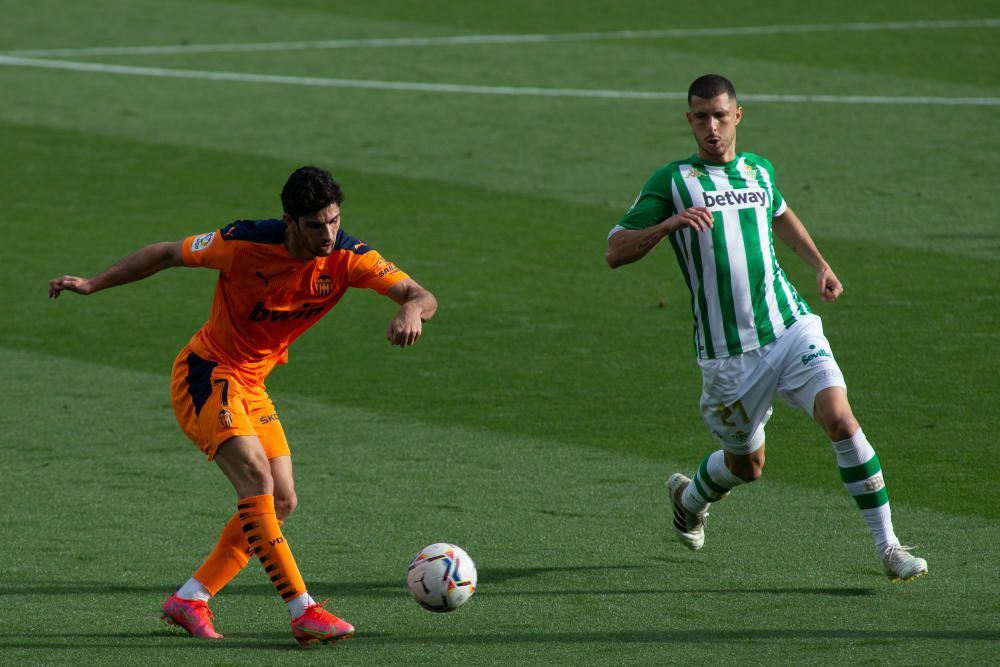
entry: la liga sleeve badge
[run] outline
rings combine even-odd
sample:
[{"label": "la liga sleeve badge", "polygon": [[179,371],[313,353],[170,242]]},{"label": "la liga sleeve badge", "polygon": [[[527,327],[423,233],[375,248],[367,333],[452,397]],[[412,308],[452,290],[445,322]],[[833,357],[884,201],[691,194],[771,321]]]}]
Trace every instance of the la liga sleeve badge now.
[{"label": "la liga sleeve badge", "polygon": [[191,247],[192,252],[197,252],[203,250],[211,245],[216,235],[216,232],[205,233],[194,238]]}]

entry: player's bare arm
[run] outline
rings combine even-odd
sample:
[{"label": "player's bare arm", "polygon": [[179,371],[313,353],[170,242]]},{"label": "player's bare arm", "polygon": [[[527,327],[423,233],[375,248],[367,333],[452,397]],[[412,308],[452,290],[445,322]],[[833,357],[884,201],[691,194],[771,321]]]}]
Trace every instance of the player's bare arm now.
[{"label": "player's bare arm", "polygon": [[181,241],[155,243],[144,247],[129,255],[92,278],[84,278],[68,275],[60,276],[49,281],[49,298],[57,298],[62,291],[70,291],[84,295],[88,295],[107,288],[141,280],[165,269],[183,265],[181,245]]},{"label": "player's bare arm", "polygon": [[712,213],[705,207],[693,207],[664,220],[658,224],[643,230],[619,230],[608,239],[608,247],[606,253],[606,260],[610,267],[614,268],[637,261],[642,258],[654,248],[668,235],[682,228],[688,227],[700,232],[710,230],[713,225]]},{"label": "player's bare arm", "polygon": [[774,218],[772,224],[774,233],[779,239],[783,243],[791,249],[811,267],[816,271],[817,281],[821,300],[830,302],[835,301],[844,290],[841,283],[819,251],[805,227],[790,207],[786,207],[785,213]]},{"label": "player's bare arm", "polygon": [[425,289],[410,277],[393,286],[387,293],[390,298],[401,306],[399,311],[390,323],[386,333],[387,340],[392,344],[402,347],[408,347],[416,343],[422,332],[422,324],[432,318],[437,309],[437,302],[432,293]]}]

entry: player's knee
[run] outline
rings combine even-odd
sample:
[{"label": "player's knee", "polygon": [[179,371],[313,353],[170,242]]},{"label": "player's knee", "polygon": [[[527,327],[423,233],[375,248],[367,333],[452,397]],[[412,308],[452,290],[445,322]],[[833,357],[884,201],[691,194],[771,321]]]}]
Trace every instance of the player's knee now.
[{"label": "player's knee", "polygon": [[859,424],[855,419],[843,388],[839,387],[831,387],[819,393],[816,397],[814,407],[814,418],[822,427],[829,438],[835,442],[851,438],[859,430]]},{"label": "player's knee", "polygon": [[255,489],[261,494],[273,493],[273,481],[269,469],[265,467],[251,466],[247,466],[243,472],[243,480],[246,485]]},{"label": "player's knee", "polygon": [[275,494],[275,510],[277,518],[283,521],[287,519],[296,508],[298,504],[297,496],[293,492],[289,494]]},{"label": "player's knee", "polygon": [[252,457],[240,462],[232,468],[232,481],[241,497],[263,494],[273,494],[274,486],[272,475],[266,459],[258,460]]},{"label": "player's knee", "polygon": [[827,434],[831,441],[837,442],[851,438],[859,430],[859,425],[850,412],[844,414],[834,415],[823,424]]}]

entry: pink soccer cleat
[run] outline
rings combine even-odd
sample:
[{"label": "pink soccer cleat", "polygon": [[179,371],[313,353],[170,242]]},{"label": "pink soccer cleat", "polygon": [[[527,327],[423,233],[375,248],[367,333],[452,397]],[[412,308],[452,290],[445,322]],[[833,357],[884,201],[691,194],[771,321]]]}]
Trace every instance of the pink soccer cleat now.
[{"label": "pink soccer cleat", "polygon": [[324,643],[333,642],[353,636],[354,627],[349,623],[337,617],[323,608],[325,602],[308,606],[302,615],[291,621],[292,635],[301,645],[305,646],[320,642]]},{"label": "pink soccer cleat", "polygon": [[180,599],[175,592],[163,603],[161,618],[171,625],[179,626],[195,637],[219,639],[224,637],[215,631],[212,620],[213,616],[211,611],[205,601]]}]

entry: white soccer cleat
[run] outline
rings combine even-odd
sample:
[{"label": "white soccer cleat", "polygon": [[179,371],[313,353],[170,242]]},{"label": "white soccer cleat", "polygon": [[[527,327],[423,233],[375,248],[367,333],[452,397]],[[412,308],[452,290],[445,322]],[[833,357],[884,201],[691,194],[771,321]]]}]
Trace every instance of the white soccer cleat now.
[{"label": "white soccer cleat", "polygon": [[698,550],[702,548],[705,538],[704,528],[708,512],[695,513],[688,510],[683,506],[681,499],[684,492],[691,480],[686,476],[680,473],[672,474],[666,484],[673,508],[673,527],[680,541],[688,548],[692,550]]},{"label": "white soccer cleat", "polygon": [[882,553],[882,560],[884,568],[890,582],[897,583],[901,581],[908,582],[927,573],[927,564],[924,559],[916,557],[908,552],[914,548],[900,545],[894,545],[886,548]]}]

